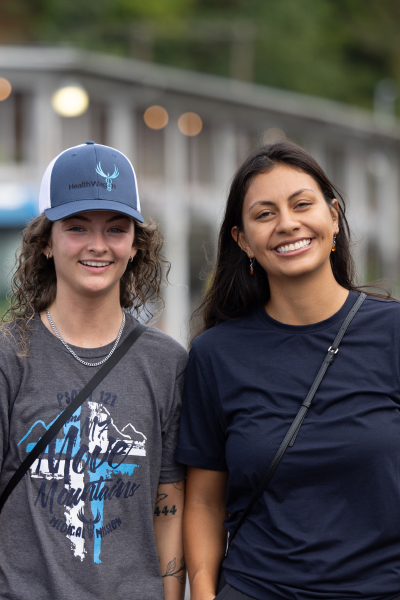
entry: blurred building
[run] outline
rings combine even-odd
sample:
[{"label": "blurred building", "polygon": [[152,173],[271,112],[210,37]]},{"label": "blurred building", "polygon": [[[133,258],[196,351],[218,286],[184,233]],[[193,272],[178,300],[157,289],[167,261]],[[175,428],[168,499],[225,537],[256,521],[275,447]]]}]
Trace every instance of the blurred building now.
[{"label": "blurred building", "polygon": [[[166,239],[166,254],[172,265],[170,280],[174,285],[165,290],[167,307],[158,325],[185,344],[190,314],[201,296],[207,278],[203,245],[212,259],[229,182],[242,159],[256,146],[286,135],[305,146],[319,161],[332,179],[348,197],[348,215],[354,233],[359,279],[364,281],[386,276],[396,285],[399,278],[400,241],[399,228],[400,189],[399,180],[400,126],[390,118],[325,100],[270,88],[118,57],[63,48],[0,47],[0,75],[12,84],[12,93],[0,106],[0,258],[3,269],[0,279],[0,296],[5,294],[7,287],[6,272],[11,266],[10,258],[18,244],[18,235],[25,223],[37,213],[37,198],[41,177],[49,161],[65,148],[90,140],[116,147],[130,157],[136,169],[144,216],[157,219]],[[52,107],[52,96],[61,86],[81,85],[89,95],[89,108],[80,117],[62,117]]]}]

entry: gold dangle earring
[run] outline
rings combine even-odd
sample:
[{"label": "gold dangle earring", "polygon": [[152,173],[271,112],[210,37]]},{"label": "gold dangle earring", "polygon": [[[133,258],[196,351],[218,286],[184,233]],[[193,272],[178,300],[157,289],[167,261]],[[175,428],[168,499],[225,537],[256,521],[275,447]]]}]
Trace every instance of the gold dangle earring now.
[{"label": "gold dangle earring", "polygon": [[248,256],[250,261],[250,270],[249,268],[250,275],[253,275],[254,273],[254,264],[255,258],[250,258],[250,252],[248,252]]},{"label": "gold dangle earring", "polygon": [[331,251],[334,252],[336,251],[336,233],[333,237],[333,243]]},{"label": "gold dangle earring", "polygon": [[250,258],[250,275],[253,275],[254,273],[254,265],[253,267],[255,259],[256,258]]}]

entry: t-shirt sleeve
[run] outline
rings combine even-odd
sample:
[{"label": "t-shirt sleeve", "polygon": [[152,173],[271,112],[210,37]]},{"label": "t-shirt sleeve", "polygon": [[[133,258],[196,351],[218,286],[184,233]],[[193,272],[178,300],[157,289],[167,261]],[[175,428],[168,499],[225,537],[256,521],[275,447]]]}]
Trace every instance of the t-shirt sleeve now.
[{"label": "t-shirt sleeve", "polygon": [[182,398],[184,381],[184,372],[176,377],[173,402],[166,422],[162,430],[162,456],[160,478],[159,483],[171,483],[185,479],[186,474],[186,470],[184,466],[175,461],[174,455],[178,438],[180,413],[181,413]]},{"label": "t-shirt sleeve", "polygon": [[[219,408],[219,399],[211,395],[195,346],[192,346],[187,367],[179,436],[177,450],[175,456],[176,460],[184,464],[200,468],[219,471],[227,470],[225,455],[225,435]],[[216,397],[218,392],[214,389]]]},{"label": "t-shirt sleeve", "polygon": [[0,472],[1,474],[4,459],[8,449],[9,441],[9,400],[10,392],[8,382],[2,371],[0,369]]}]

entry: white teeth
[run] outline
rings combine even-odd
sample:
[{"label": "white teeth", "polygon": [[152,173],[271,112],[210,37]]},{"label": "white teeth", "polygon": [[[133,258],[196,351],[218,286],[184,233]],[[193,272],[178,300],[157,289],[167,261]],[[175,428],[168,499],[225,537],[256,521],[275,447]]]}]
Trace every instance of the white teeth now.
[{"label": "white teeth", "polygon": [[299,241],[294,244],[290,244],[282,246],[277,247],[276,250],[280,253],[287,253],[307,246],[311,243],[311,239],[306,239]]},{"label": "white teeth", "polygon": [[81,263],[87,266],[100,267],[109,266],[107,265],[111,264],[110,262],[106,262],[90,261],[81,261]]}]

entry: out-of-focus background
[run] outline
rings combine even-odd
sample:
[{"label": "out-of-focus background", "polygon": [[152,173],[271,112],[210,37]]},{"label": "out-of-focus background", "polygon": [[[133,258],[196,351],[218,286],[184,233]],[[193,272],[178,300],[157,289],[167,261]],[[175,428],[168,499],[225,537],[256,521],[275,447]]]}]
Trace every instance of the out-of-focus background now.
[{"label": "out-of-focus background", "polygon": [[157,325],[187,345],[189,314],[199,303],[212,268],[218,231],[229,182],[242,159],[256,146],[285,136],[301,143],[315,156],[347,197],[360,283],[386,277],[394,292],[399,289],[400,226],[400,128],[399,124],[400,44],[400,0],[177,0],[1,0],[0,19],[0,311],[6,310],[9,273],[24,224],[38,214],[37,198],[41,177],[49,161],[65,148],[89,140],[117,147],[130,157],[136,169],[144,216],[156,218],[166,238],[166,255],[172,263],[171,283],[165,291],[166,308]]}]

